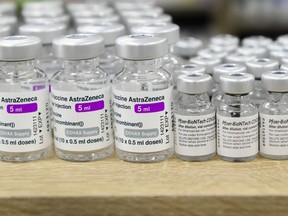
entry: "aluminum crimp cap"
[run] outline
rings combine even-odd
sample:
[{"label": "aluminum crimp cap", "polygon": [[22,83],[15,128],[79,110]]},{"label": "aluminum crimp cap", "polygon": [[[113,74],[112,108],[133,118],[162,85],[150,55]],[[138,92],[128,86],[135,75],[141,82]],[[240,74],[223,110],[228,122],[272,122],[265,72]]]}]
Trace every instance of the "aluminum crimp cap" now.
[{"label": "aluminum crimp cap", "polygon": [[33,36],[28,36],[19,35],[15,36],[10,36],[2,38],[0,38],[0,60],[7,61],[17,61],[32,60],[41,56],[42,46],[41,39],[37,37]]},{"label": "aluminum crimp cap", "polygon": [[10,35],[11,33],[11,27],[8,25],[0,25],[0,37],[5,37]]},{"label": "aluminum crimp cap", "polygon": [[192,58],[188,61],[195,64],[202,65],[206,67],[206,71],[208,74],[212,74],[213,73],[213,69],[215,66],[220,64],[221,63],[221,59],[215,58],[211,58],[198,56],[193,58]]},{"label": "aluminum crimp cap", "polygon": [[261,81],[263,88],[264,88],[268,91],[275,92],[288,92],[288,71],[282,70],[276,70],[274,71],[269,71],[262,74]]},{"label": "aluminum crimp cap", "polygon": [[152,34],[158,37],[160,37],[167,38],[169,46],[170,45],[174,44],[179,40],[180,34],[180,29],[178,25],[172,23],[162,22],[158,22],[154,23],[150,23],[133,27],[130,31],[134,34]]},{"label": "aluminum crimp cap", "polygon": [[243,46],[251,46],[266,47],[272,44],[273,42],[274,41],[270,38],[264,36],[258,35],[254,35],[256,36],[252,36],[244,38],[242,42]]},{"label": "aluminum crimp cap", "polygon": [[174,46],[174,53],[175,53],[182,56],[187,56],[187,57],[191,56],[196,55],[198,51],[202,48],[203,44],[201,40],[191,37],[183,37],[185,38],[180,38],[180,39]]},{"label": "aluminum crimp cap", "polygon": [[220,76],[220,80],[219,85],[220,83],[220,88],[224,93],[231,94],[239,94],[239,95],[243,94],[247,94],[253,91],[254,90],[254,86],[255,78],[252,74],[244,73],[231,73],[229,74],[224,74]]},{"label": "aluminum crimp cap", "polygon": [[221,46],[236,46],[234,45],[238,46],[239,42],[239,38],[235,36],[228,34],[220,34],[215,36],[210,39],[210,44]]},{"label": "aluminum crimp cap", "polygon": [[93,34],[71,34],[73,35],[68,35],[57,38],[53,40],[53,48],[55,57],[62,58],[60,59],[74,60],[89,59],[97,57],[104,53],[105,50],[104,45],[104,41],[103,37]]},{"label": "aluminum crimp cap", "polygon": [[287,58],[287,63],[283,63],[280,68],[280,70],[283,70],[288,71],[288,60]]},{"label": "aluminum crimp cap", "polygon": [[116,51],[116,55],[120,57],[120,58],[134,60],[146,60],[158,58],[163,56],[167,54],[168,52],[168,48],[167,39],[165,38],[161,38],[148,34],[133,34],[135,35],[130,35],[121,37],[116,40],[115,47]]},{"label": "aluminum crimp cap", "polygon": [[189,74],[184,74],[179,76],[177,80],[177,87],[178,91],[188,94],[202,94],[207,92],[211,89],[212,83],[212,78],[210,75],[201,73],[193,73]]},{"label": "aluminum crimp cap", "polygon": [[213,77],[215,82],[218,83],[219,83],[220,79],[220,75],[221,76],[225,74],[238,73],[246,73],[247,71],[246,67],[244,65],[235,63],[228,63],[224,64],[218,65],[217,66],[213,68]]},{"label": "aluminum crimp cap", "polygon": [[248,73],[250,73],[254,75],[256,79],[261,79],[261,77],[264,72],[271,71],[279,69],[279,62],[273,59],[263,58],[258,58],[252,61],[246,62],[246,66],[248,71]]},{"label": "aluminum crimp cap", "polygon": [[125,29],[124,25],[116,23],[104,22],[99,22],[101,23],[96,23],[92,25],[87,25],[79,26],[77,29],[78,32],[81,33],[97,34],[103,37],[104,39],[105,45],[110,46],[108,45],[113,45],[115,44],[115,40],[120,37],[125,35]]},{"label": "aluminum crimp cap", "polygon": [[28,25],[24,25],[19,28],[19,31],[21,35],[28,35],[35,36],[39,37],[42,41],[43,44],[52,44],[53,39],[54,39],[61,36],[66,34],[67,29],[65,25],[61,24],[26,24]]}]

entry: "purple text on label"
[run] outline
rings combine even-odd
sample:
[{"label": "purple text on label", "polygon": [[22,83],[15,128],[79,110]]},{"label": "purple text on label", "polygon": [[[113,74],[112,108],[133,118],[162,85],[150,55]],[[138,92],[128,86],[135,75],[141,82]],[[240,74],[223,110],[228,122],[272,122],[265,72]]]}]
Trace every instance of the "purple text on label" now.
[{"label": "purple text on label", "polygon": [[165,108],[165,103],[163,102],[159,102],[159,103],[143,104],[136,104],[134,107],[134,111],[137,113],[153,113],[163,111]]},{"label": "purple text on label", "polygon": [[104,109],[104,102],[102,99],[101,101],[85,103],[77,103],[75,106],[75,111],[78,112],[89,112],[96,111]]},{"label": "purple text on label", "polygon": [[38,110],[38,106],[37,103],[31,103],[29,104],[13,105],[7,105],[7,112],[10,114],[18,114],[29,113],[36,112]]}]

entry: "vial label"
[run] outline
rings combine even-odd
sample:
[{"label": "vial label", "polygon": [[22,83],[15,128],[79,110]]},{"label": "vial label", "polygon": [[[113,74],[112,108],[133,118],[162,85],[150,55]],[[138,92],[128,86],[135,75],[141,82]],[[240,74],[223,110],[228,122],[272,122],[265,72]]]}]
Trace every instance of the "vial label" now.
[{"label": "vial label", "polygon": [[167,150],[173,146],[172,112],[173,110],[172,94],[173,86],[164,90],[149,92],[126,92],[113,89],[114,126],[115,140],[116,147],[122,150],[137,153],[146,153]]},{"label": "vial label", "polygon": [[279,155],[279,156],[288,154],[288,115],[269,115],[261,113],[260,114],[260,152],[270,155]]},{"label": "vial label", "polygon": [[222,156],[231,157],[247,157],[255,155],[258,153],[258,114],[246,117],[235,118],[222,116],[218,114],[217,117],[217,153]]},{"label": "vial label", "polygon": [[30,152],[44,149],[50,146],[52,142],[50,123],[50,118],[48,89],[45,88],[38,91],[28,92],[6,92],[1,92],[0,111],[0,150],[7,152]]},{"label": "vial label", "polygon": [[215,127],[215,112],[206,115],[198,116],[191,116],[175,114],[175,123],[176,128],[175,139],[175,150],[177,154],[189,156],[199,156],[208,155],[214,153],[216,150]]},{"label": "vial label", "polygon": [[111,123],[110,104],[110,88],[108,87],[102,89],[90,91],[78,91],[74,92],[54,90],[52,86],[52,91],[51,93],[54,122],[54,136],[55,146],[60,149],[70,151],[93,151],[107,147],[113,144],[113,136]]}]

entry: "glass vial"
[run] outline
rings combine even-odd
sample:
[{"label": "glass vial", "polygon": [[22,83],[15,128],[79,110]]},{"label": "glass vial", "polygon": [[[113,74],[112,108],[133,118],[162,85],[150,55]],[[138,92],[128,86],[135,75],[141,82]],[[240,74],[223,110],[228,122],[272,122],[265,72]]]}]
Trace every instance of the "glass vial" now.
[{"label": "glass vial", "polygon": [[100,56],[99,60],[100,66],[105,72],[109,74],[111,81],[113,77],[123,69],[123,64],[122,60],[115,55],[115,40],[119,37],[125,35],[125,29],[124,25],[115,23],[98,23],[93,25],[87,26],[80,26],[76,29],[80,33],[85,33],[96,34],[101,36],[104,38],[105,46],[105,53]]},{"label": "glass vial", "polygon": [[202,49],[203,45],[202,41],[196,38],[192,37],[183,37],[185,38],[180,38],[180,40],[173,46],[173,50],[174,54],[180,58],[183,63],[188,62],[190,58],[196,57],[199,50]]},{"label": "glass vial", "polygon": [[120,57],[125,60],[124,64],[125,66],[123,71],[115,76],[113,80],[113,98],[114,124],[116,151],[117,155],[123,160],[133,162],[155,162],[164,160],[172,156],[174,151],[173,124],[172,120],[173,112],[172,92],[173,88],[171,74],[162,68],[162,57],[168,53],[167,39],[145,34],[138,34],[121,37],[116,40],[116,54]]},{"label": "glass vial", "polygon": [[191,161],[205,161],[214,157],[216,153],[215,122],[215,110],[209,99],[208,92],[210,90],[212,82],[212,78],[210,75],[201,73],[191,73],[193,74],[179,76],[177,83],[179,93],[175,107],[175,152],[177,157],[182,160]]},{"label": "glass vial", "polygon": [[242,42],[243,46],[248,46],[261,47],[266,48],[272,44],[273,42],[274,41],[270,38],[264,36],[258,35],[254,35],[256,36],[252,36],[244,38]]},{"label": "glass vial", "polygon": [[41,41],[38,37],[28,36],[11,36],[0,39],[0,59],[2,62],[0,74],[0,93],[1,97],[0,108],[0,117],[1,121],[0,128],[0,159],[5,161],[18,162],[25,162],[40,159],[48,156],[51,150],[52,142],[50,124],[49,99],[48,84],[45,74],[34,65],[33,60],[41,54]]},{"label": "glass vial", "polygon": [[246,65],[248,73],[250,73],[254,75],[255,79],[255,85],[254,90],[250,95],[251,102],[258,107],[261,104],[267,99],[268,93],[262,86],[261,81],[261,77],[264,72],[271,71],[279,69],[279,63],[275,60],[264,58],[259,58],[252,61],[246,63]]},{"label": "glass vial", "polygon": [[219,87],[220,77],[221,75],[235,73],[246,73],[247,71],[246,67],[245,66],[241,64],[231,63],[225,63],[227,64],[222,64],[214,67],[213,70],[213,77],[216,88],[216,90],[212,97],[211,102],[212,100],[213,105],[217,108],[222,101],[224,96],[223,92],[221,91]]},{"label": "glass vial", "polygon": [[212,37],[211,38],[209,44],[209,48],[214,49],[212,50],[217,50],[222,51],[231,52],[235,51],[238,47],[240,41],[239,38],[233,35],[227,34],[218,34],[220,35],[216,35]]},{"label": "glass vial", "polygon": [[107,74],[99,68],[99,62],[98,57],[104,53],[104,39],[99,36],[91,34],[75,34],[60,37],[53,40],[53,45],[54,55],[63,60],[63,69],[56,74],[52,79],[51,90],[51,94],[54,123],[54,138],[56,154],[61,159],[73,161],[86,161],[99,160],[107,157],[113,153],[113,135],[111,123],[110,108],[110,80]]},{"label": "glass vial", "polygon": [[180,67],[181,63],[177,56],[174,55],[172,49],[173,47],[179,39],[180,35],[180,29],[178,25],[170,23],[162,22],[150,22],[150,23],[133,27],[132,29],[132,33],[140,34],[144,33],[145,34],[152,34],[158,37],[161,37],[166,38],[169,46],[169,50],[168,54],[163,57],[163,68],[169,72],[171,74],[175,73],[176,68]]},{"label": "glass vial", "polygon": [[278,70],[280,71],[272,71],[266,72],[262,74],[262,84],[265,89],[269,92],[269,95],[265,101],[259,108],[260,122],[260,153],[263,157],[271,159],[280,160],[288,159],[288,118],[288,93],[288,71]]},{"label": "glass vial", "polygon": [[220,158],[226,161],[235,162],[242,162],[254,160],[258,154],[258,115],[257,108],[250,102],[249,93],[253,91],[254,87],[254,76],[247,73],[235,73],[233,74],[228,74],[220,76],[220,88],[223,93],[224,91],[224,97],[217,110],[217,153]]}]

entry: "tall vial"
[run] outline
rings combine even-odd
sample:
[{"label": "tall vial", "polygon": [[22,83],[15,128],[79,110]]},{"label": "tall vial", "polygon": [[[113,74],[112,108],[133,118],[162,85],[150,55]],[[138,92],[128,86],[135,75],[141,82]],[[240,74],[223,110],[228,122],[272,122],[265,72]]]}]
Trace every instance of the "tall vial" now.
[{"label": "tall vial", "polygon": [[208,92],[210,90],[212,82],[212,78],[210,75],[201,73],[194,73],[187,75],[182,75],[178,77],[177,86],[179,93],[175,107],[175,152],[177,157],[182,160],[189,161],[205,161],[214,157],[216,153],[215,122],[215,110],[209,99]]},{"label": "tall vial", "polygon": [[170,52],[166,55],[163,58],[163,68],[169,72],[170,74],[174,74],[175,69],[181,65],[180,59],[178,59],[178,57],[173,54],[173,47],[179,39],[180,35],[180,29],[178,25],[170,23],[160,22],[150,22],[150,23],[142,25],[137,26],[132,28],[132,33],[137,33],[135,34],[141,33],[148,34],[152,34],[158,37],[168,38],[167,39],[168,43]]},{"label": "tall vial", "polygon": [[123,64],[122,60],[115,55],[115,40],[119,37],[125,35],[125,29],[124,25],[115,23],[98,23],[93,25],[87,26],[79,26],[76,30],[80,33],[84,33],[97,34],[103,37],[104,38],[105,46],[105,52],[104,54],[100,56],[99,60],[100,66],[105,72],[109,74],[111,80],[112,78],[123,69]]},{"label": "tall vial", "polygon": [[222,101],[224,96],[223,92],[220,89],[219,84],[220,80],[220,76],[221,76],[225,74],[238,73],[246,73],[247,71],[246,67],[245,66],[241,64],[231,63],[225,63],[227,64],[222,64],[214,67],[213,70],[213,77],[216,88],[216,90],[214,94],[213,95],[211,100],[215,107],[217,108]]},{"label": "tall vial", "polygon": [[279,65],[278,61],[271,59],[263,58],[259,58],[252,61],[246,63],[246,65],[248,73],[250,73],[254,75],[255,79],[255,86],[253,91],[250,95],[251,102],[258,107],[264,102],[268,96],[268,92],[262,87],[261,78],[261,77],[264,72],[271,71],[279,69]]},{"label": "tall vial", "polygon": [[54,55],[63,60],[63,69],[52,77],[51,86],[52,84],[51,93],[52,105],[54,121],[54,138],[56,154],[61,159],[73,161],[86,161],[99,160],[107,157],[111,155],[113,151],[113,137],[110,112],[110,80],[108,74],[101,70],[99,66],[99,56],[104,53],[104,39],[100,36],[89,34],[76,34],[59,37],[53,40],[53,45]]},{"label": "tall vial", "polygon": [[168,53],[167,39],[156,37],[146,34],[138,34],[121,37],[116,40],[116,54],[120,57],[125,60],[124,64],[125,66],[123,71],[115,76],[113,80],[113,98],[114,124],[116,151],[117,155],[123,160],[133,162],[156,162],[164,160],[172,156],[174,151],[173,124],[172,120],[173,112],[172,92],[173,88],[171,74],[162,68],[162,57]]},{"label": "tall vial", "polygon": [[257,107],[250,102],[249,93],[253,91],[254,87],[254,77],[252,74],[244,73],[235,73],[233,74],[228,74],[220,76],[220,88],[223,93],[224,91],[224,97],[217,110],[217,155],[223,160],[233,162],[242,162],[254,160],[258,154],[258,116]]},{"label": "tall vial", "polygon": [[274,71],[269,71],[262,74],[262,82],[263,86],[269,93],[269,95],[259,108],[260,122],[260,153],[263,157],[271,159],[280,160],[288,159],[288,102],[288,72],[281,70],[276,70]]},{"label": "tall vial", "polygon": [[22,26],[19,29],[19,33],[23,35],[27,35],[36,36],[40,38],[42,42],[43,46],[42,53],[36,60],[38,66],[41,70],[45,72],[47,76],[49,81],[53,75],[61,69],[61,64],[60,60],[59,60],[53,56],[52,47],[52,40],[63,35],[65,35],[67,30],[65,25],[59,24],[27,24]]},{"label": "tall vial", "polygon": [[0,95],[1,99],[0,106],[0,117],[1,121],[0,130],[0,136],[1,140],[0,147],[0,160],[15,162],[25,162],[40,159],[48,156],[51,151],[52,142],[50,124],[49,99],[48,84],[45,74],[37,68],[33,61],[36,58],[41,54],[41,41],[38,37],[28,36],[12,36],[0,38],[0,59],[2,62],[0,74]]}]

